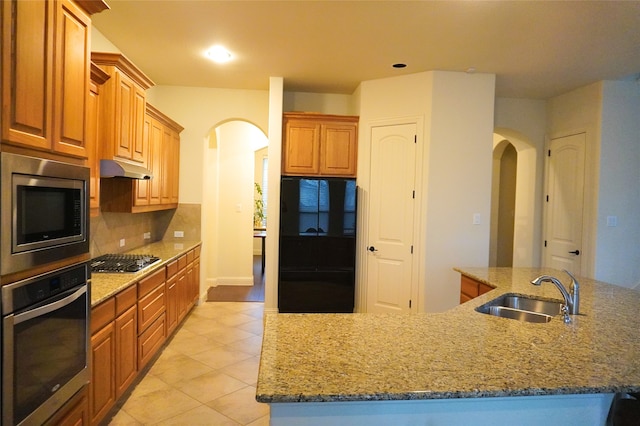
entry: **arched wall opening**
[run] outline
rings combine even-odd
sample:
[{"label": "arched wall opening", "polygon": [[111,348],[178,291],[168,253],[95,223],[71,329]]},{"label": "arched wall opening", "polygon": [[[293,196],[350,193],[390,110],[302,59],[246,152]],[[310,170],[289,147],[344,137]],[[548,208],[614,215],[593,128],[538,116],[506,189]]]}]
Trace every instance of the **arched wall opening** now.
[{"label": "arched wall opening", "polygon": [[207,287],[222,285],[253,285],[253,227],[255,167],[256,151],[268,146],[268,140],[263,130],[249,121],[241,119],[227,119],[215,124],[204,138],[203,163],[203,190],[202,235],[203,243],[209,247],[206,260],[202,262],[204,279]]},{"label": "arched wall opening", "polygon": [[[489,266],[498,266],[498,253],[499,236],[500,178],[501,160],[506,149],[511,145],[515,151],[515,163],[510,167],[515,170],[509,173],[515,174],[513,210],[512,267],[538,266],[538,257],[536,239],[539,237],[536,232],[536,186],[537,152],[534,144],[529,141],[524,135],[510,129],[500,128],[494,130],[493,150],[494,154],[491,211],[490,251]],[[508,155],[510,161],[514,161],[513,153]]]}]

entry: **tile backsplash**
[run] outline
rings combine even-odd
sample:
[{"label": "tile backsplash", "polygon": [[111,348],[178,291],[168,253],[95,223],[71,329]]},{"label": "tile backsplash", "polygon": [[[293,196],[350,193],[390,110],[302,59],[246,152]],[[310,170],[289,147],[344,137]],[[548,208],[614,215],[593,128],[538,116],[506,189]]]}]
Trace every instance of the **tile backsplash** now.
[{"label": "tile backsplash", "polygon": [[[92,258],[108,253],[122,253],[142,246],[149,243],[161,240],[177,241],[184,240],[201,240],[201,204],[179,204],[177,209],[135,214],[125,213],[101,213],[99,217],[91,218],[90,225],[90,237],[91,241],[90,248]],[[173,237],[176,231],[184,233],[182,238]],[[149,239],[144,239],[145,233],[151,234]],[[124,246],[121,246],[121,240],[124,240]]]}]

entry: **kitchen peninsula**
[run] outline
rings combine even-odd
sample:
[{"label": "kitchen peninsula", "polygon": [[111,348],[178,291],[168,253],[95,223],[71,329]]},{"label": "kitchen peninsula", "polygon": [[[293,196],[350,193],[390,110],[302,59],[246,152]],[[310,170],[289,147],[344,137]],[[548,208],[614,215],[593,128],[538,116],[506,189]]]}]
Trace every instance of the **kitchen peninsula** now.
[{"label": "kitchen peninsula", "polygon": [[495,289],[444,313],[397,314],[267,314],[256,399],[270,404],[272,425],[313,424],[543,424],[603,424],[614,392],[640,392],[640,292],[580,277],[581,293],[580,314],[566,325],[559,315],[543,325],[496,317],[477,312],[476,308],[507,292],[557,300],[563,299],[554,285],[533,286],[529,281],[539,275],[550,274],[566,282],[564,273],[557,270],[534,268],[463,268],[455,270]]}]

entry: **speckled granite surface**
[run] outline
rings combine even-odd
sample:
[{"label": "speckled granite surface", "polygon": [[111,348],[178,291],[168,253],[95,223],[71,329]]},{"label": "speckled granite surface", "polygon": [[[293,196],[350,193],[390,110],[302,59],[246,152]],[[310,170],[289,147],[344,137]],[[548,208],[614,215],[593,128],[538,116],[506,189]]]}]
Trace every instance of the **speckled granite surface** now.
[{"label": "speckled granite surface", "polygon": [[267,314],[256,397],[259,402],[312,402],[493,397],[503,396],[630,392],[640,392],[640,292],[578,277],[581,287],[581,314],[570,324],[563,323],[561,315],[555,317],[547,324],[536,324],[495,317],[476,312],[475,308],[505,293],[514,293],[561,300],[560,292],[550,283],[538,287],[530,284],[530,280],[543,273],[554,275],[564,283],[570,283],[568,276],[559,270],[519,268],[465,268],[456,270],[496,288],[492,291],[444,313],[428,314]]},{"label": "speckled granite surface", "polygon": [[185,241],[180,243],[160,241],[132,250],[126,253],[145,254],[150,254],[158,257],[162,260],[154,264],[145,270],[134,273],[93,273],[91,285],[91,306],[94,306],[132,285],[141,279],[150,274],[199,245],[201,241]]}]

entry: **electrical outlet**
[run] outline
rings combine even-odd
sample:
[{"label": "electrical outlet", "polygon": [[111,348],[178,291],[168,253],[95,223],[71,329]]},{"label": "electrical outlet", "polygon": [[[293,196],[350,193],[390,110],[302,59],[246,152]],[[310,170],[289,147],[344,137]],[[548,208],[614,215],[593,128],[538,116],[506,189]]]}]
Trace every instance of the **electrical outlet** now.
[{"label": "electrical outlet", "polygon": [[119,245],[120,247],[124,247],[125,245],[125,240],[123,237],[121,240],[120,238]]},{"label": "electrical outlet", "polygon": [[151,239],[151,233],[149,232],[145,232],[143,235],[143,239],[148,240],[146,239]]},{"label": "electrical outlet", "polygon": [[617,225],[617,216],[607,216],[606,221],[607,227],[616,227]]},{"label": "electrical outlet", "polygon": [[182,231],[174,231],[174,237],[177,238],[183,238],[184,236],[184,232]]}]

